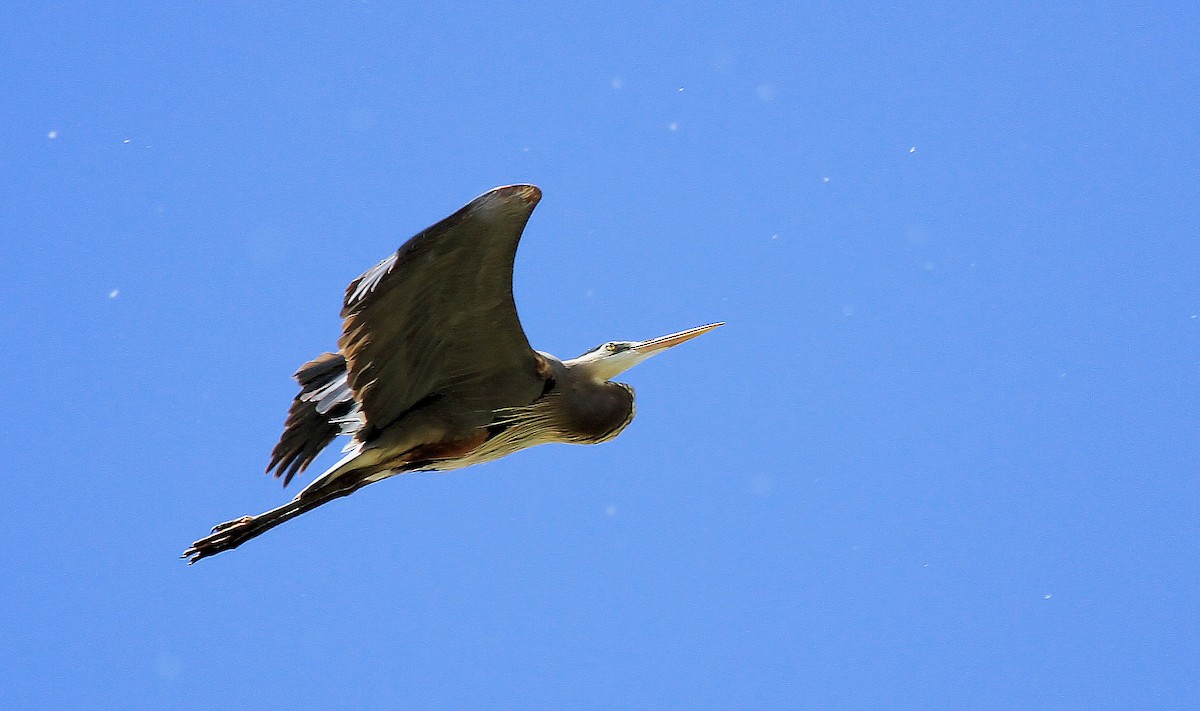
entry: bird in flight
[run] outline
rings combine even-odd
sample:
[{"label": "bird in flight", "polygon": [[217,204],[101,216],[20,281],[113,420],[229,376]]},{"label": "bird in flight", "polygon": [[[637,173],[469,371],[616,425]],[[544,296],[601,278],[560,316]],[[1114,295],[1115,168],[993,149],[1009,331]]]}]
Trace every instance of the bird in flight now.
[{"label": "bird in flight", "polygon": [[411,471],[456,469],[488,461],[546,442],[593,444],[613,439],[630,423],[635,413],[633,388],[610,380],[646,359],[722,325],[715,323],[640,342],[610,341],[567,361],[532,349],[519,321],[511,287],[517,243],[542,192],[532,184],[497,187],[415,236],[348,286],[342,311],[343,326],[336,353],[325,353],[301,366],[294,376],[300,386],[267,469],[287,484],[339,435],[351,435],[345,456],[281,507],[219,524],[182,554],[189,564],[235,547],[294,517],[385,478]]}]

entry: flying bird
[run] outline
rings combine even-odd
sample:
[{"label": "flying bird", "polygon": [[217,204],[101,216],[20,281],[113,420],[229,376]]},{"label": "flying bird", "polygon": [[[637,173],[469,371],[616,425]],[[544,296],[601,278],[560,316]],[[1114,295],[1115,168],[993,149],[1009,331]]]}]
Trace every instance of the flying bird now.
[{"label": "flying bird", "polygon": [[517,244],[542,192],[532,184],[497,187],[415,236],[348,286],[342,311],[343,326],[336,353],[325,353],[302,365],[294,376],[300,386],[266,470],[288,483],[339,435],[351,435],[345,456],[285,504],[255,516],[246,516],[217,525],[182,554],[191,563],[233,548],[298,515],[391,476],[421,470],[453,470],[488,461],[543,443],[595,444],[614,438],[631,422],[635,412],[633,387],[610,380],[642,361],[722,325],[715,323],[640,342],[610,341],[567,361],[532,349],[518,319],[512,291],[512,275]]}]

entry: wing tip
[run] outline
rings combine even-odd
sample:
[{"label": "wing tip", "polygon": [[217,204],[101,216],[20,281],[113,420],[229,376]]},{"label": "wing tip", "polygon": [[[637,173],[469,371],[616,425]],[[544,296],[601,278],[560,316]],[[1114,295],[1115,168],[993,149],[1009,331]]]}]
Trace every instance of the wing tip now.
[{"label": "wing tip", "polygon": [[472,212],[497,212],[507,217],[521,219],[523,224],[523,220],[527,219],[542,197],[542,191],[537,186],[530,184],[514,184],[493,188],[478,197],[465,207]]},{"label": "wing tip", "polygon": [[493,197],[500,198],[507,202],[532,205],[536,205],[542,198],[542,190],[533,184],[514,184],[496,187],[479,197]]}]

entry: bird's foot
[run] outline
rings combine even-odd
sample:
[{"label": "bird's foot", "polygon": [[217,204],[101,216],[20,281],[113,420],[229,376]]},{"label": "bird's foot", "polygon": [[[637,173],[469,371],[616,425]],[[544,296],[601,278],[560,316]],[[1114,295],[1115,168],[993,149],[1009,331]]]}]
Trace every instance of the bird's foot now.
[{"label": "bird's foot", "polygon": [[237,519],[218,524],[211,529],[211,533],[217,533],[251,521],[255,517],[249,516],[244,516]]},{"label": "bird's foot", "polygon": [[255,521],[255,516],[244,516],[243,517],[213,526],[211,534],[195,542],[182,553],[181,558],[187,559],[189,566],[202,559],[236,547],[250,536],[244,535],[250,532]]}]

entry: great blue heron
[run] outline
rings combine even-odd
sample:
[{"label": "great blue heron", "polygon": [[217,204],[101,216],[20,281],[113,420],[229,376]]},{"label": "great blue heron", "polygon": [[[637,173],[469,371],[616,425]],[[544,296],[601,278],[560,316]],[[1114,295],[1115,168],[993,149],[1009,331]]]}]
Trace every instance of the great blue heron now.
[{"label": "great blue heron", "polygon": [[566,362],[531,348],[518,318],[512,292],[512,274],[517,243],[542,192],[532,184],[496,187],[416,236],[348,286],[341,314],[344,320],[338,353],[325,353],[300,367],[294,375],[300,386],[266,471],[283,477],[285,486],[340,434],[353,435],[345,456],[300,492],[293,500],[275,509],[223,523],[183,552],[190,563],[235,547],[293,517],[387,477],[418,470],[449,470],[489,461],[535,445],[554,442],[592,444],[607,441],[621,432],[634,417],[634,391],[630,386],[609,380],[643,360],[722,325],[716,323],[645,341],[605,343]]}]

